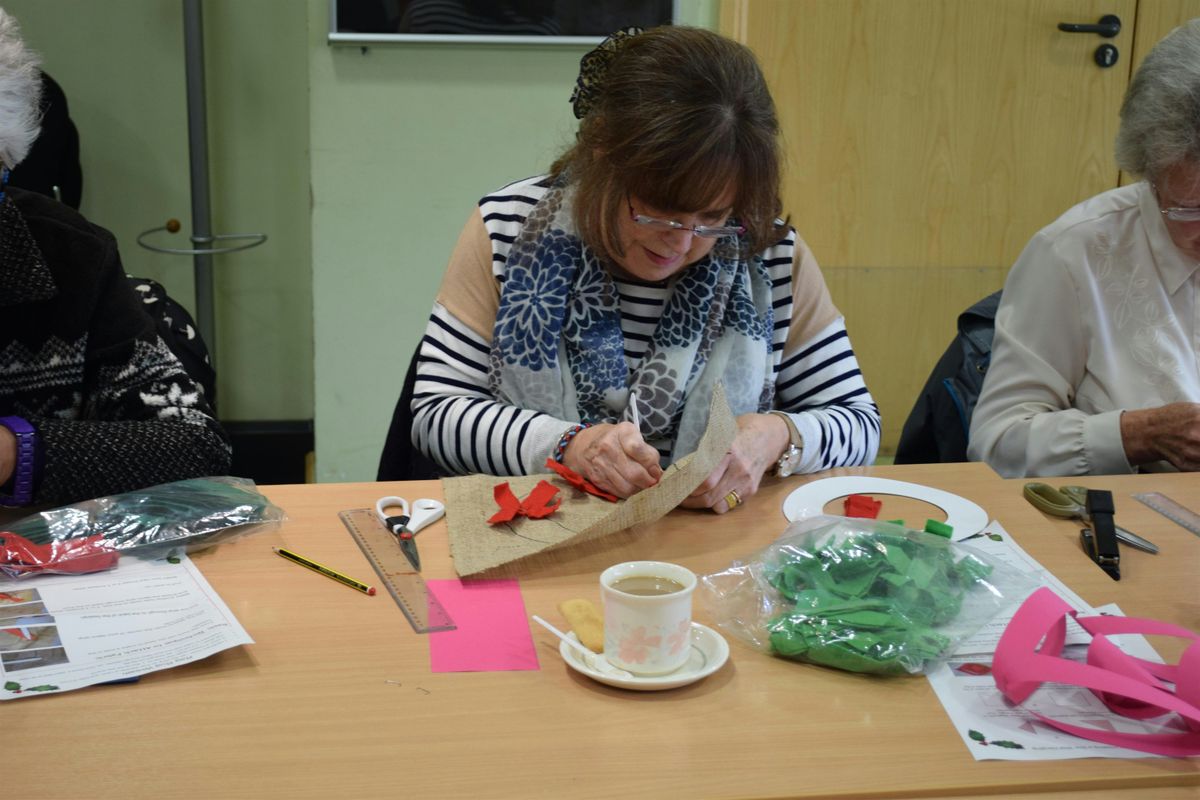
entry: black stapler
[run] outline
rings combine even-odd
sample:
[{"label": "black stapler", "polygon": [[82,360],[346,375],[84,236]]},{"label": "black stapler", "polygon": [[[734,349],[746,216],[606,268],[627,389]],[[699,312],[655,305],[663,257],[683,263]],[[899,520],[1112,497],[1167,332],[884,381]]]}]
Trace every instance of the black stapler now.
[{"label": "black stapler", "polygon": [[1086,507],[1088,514],[1090,527],[1081,530],[1081,539],[1085,552],[1114,580],[1120,580],[1120,557],[1113,516],[1115,512],[1111,491],[1088,489],[1086,497]]}]

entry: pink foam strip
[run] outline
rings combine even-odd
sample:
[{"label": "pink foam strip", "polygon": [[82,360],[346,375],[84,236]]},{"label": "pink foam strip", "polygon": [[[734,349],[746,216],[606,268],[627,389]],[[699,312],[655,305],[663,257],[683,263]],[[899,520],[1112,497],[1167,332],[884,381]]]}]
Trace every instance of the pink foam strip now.
[{"label": "pink foam strip", "polygon": [[456,624],[457,630],[430,633],[430,662],[432,672],[538,670],[539,665],[519,584],[516,580],[428,580],[429,589]]},{"label": "pink foam strip", "polygon": [[[1076,617],[1083,628],[1097,634],[1089,652],[1089,664],[1078,664],[1059,657],[1066,614],[1075,617],[1077,612],[1045,586],[1028,597],[1001,636],[993,661],[993,674],[996,684],[1010,701],[1020,704],[1043,682],[1051,681],[1090,688],[1114,712],[1136,718],[1158,716],[1172,711],[1179,714],[1193,732],[1178,734],[1134,734],[1080,727],[1037,714],[1043,722],[1084,738],[1125,748],[1174,757],[1200,755],[1200,708],[1194,703],[1200,696],[1200,636],[1187,630],[1152,620]],[[1101,637],[1105,633],[1165,633],[1193,640],[1172,673],[1177,683],[1173,694],[1153,677],[1162,673],[1149,669],[1149,663],[1128,657]],[[1129,661],[1114,669],[1113,661],[1123,657]],[[1044,636],[1045,640],[1040,652],[1034,652]]]}]

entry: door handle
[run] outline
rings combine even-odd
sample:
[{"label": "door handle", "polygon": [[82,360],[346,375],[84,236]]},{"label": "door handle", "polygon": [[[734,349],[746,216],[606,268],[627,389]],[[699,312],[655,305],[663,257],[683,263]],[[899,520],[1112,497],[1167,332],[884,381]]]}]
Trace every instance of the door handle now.
[{"label": "door handle", "polygon": [[1109,38],[1117,36],[1121,29],[1121,21],[1117,15],[1108,14],[1101,17],[1097,24],[1059,22],[1057,26],[1058,30],[1070,33],[1096,33],[1102,37]]}]

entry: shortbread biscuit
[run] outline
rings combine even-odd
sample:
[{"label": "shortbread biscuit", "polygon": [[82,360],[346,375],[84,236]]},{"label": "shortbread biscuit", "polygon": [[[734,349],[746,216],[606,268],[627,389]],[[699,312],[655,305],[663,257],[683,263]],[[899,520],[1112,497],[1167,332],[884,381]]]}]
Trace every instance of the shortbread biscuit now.
[{"label": "shortbread biscuit", "polygon": [[582,644],[595,653],[602,653],[604,646],[604,635],[603,616],[593,603],[585,599],[578,598],[563,601],[557,606]]}]

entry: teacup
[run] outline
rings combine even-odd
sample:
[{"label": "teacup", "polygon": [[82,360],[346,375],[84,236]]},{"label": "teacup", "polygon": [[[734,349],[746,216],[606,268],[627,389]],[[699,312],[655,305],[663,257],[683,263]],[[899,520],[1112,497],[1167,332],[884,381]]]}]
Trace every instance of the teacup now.
[{"label": "teacup", "polygon": [[692,598],[697,582],[695,574],[680,565],[654,561],[635,561],[621,563],[608,568],[600,576],[604,613],[604,656],[612,665],[639,676],[663,675],[675,671],[686,663],[690,655]]}]

